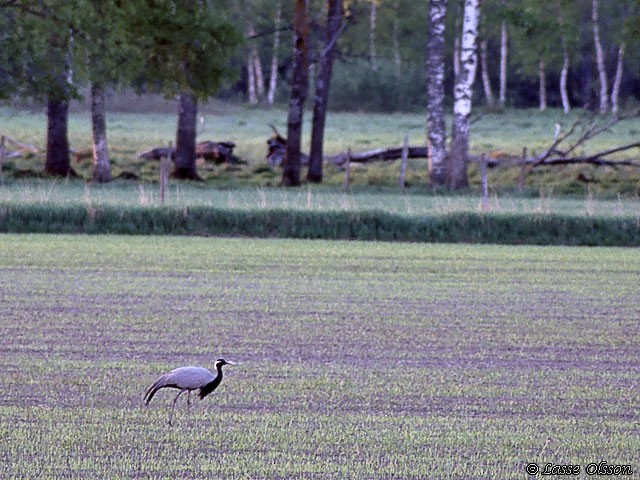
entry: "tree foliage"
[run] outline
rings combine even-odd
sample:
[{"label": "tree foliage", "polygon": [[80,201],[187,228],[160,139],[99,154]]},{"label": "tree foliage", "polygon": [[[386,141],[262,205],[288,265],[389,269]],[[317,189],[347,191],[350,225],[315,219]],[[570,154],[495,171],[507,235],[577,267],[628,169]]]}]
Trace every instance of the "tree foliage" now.
[{"label": "tree foliage", "polygon": [[143,57],[144,71],[141,77],[146,84],[159,84],[163,93],[168,96],[173,96],[182,91],[189,91],[203,100],[214,95],[224,79],[232,74],[229,64],[230,54],[241,38],[235,27],[224,14],[224,9],[213,8],[221,2],[208,2],[197,0],[146,0],[141,2],[135,16],[131,17],[128,29],[135,35],[146,32],[137,42]]}]

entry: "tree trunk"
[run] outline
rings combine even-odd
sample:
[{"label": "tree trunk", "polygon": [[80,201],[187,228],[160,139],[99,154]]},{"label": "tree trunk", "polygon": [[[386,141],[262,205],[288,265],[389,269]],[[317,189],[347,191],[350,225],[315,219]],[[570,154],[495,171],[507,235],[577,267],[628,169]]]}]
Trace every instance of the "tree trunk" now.
[{"label": "tree trunk", "polygon": [[70,87],[73,83],[72,52],[73,36],[66,38],[57,31],[53,31],[49,39],[49,53],[51,68],[58,72],[49,86],[47,105],[47,149],[44,170],[48,175],[62,176],[75,175],[70,163],[70,152],[68,138],[68,116]]},{"label": "tree trunk", "polygon": [[392,42],[396,81],[399,82],[401,77],[402,61],[400,51],[398,34],[399,30],[399,19],[400,13],[399,0],[395,0],[394,7],[394,14],[392,34]]},{"label": "tree trunk", "polygon": [[255,83],[255,76],[253,60],[251,53],[247,55],[247,92],[249,105],[250,104],[254,105],[258,103],[256,92]]},{"label": "tree trunk", "polygon": [[103,85],[98,82],[93,82],[91,86],[91,110],[93,138],[93,172],[92,181],[97,182],[108,182],[112,180],[109,159],[107,138],[105,104],[105,90]]},{"label": "tree trunk", "polygon": [[605,54],[601,42],[599,30],[598,7],[598,0],[592,0],[592,25],[596,55],[596,59],[599,78],[600,89],[599,98],[599,108],[601,114],[605,114],[608,109],[608,83],[606,69]]},{"label": "tree trunk", "polygon": [[173,176],[179,179],[202,180],[198,175],[196,169],[197,103],[197,98],[194,94],[187,92],[181,92],[179,100],[179,111],[176,141],[176,150],[175,167]]},{"label": "tree trunk", "polygon": [[447,180],[446,149],[446,133],[444,109],[445,93],[444,89],[445,69],[445,20],[446,14],[447,0],[432,0],[430,4],[428,21],[427,66],[427,138],[429,178],[432,186],[444,186]]},{"label": "tree trunk", "polygon": [[481,74],[482,81],[485,98],[487,106],[493,107],[494,103],[494,99],[492,91],[491,86],[487,62],[487,42],[483,39],[480,43]]},{"label": "tree trunk", "polygon": [[564,114],[568,114],[571,109],[567,88],[567,80],[569,68],[569,56],[568,51],[566,46],[566,42],[563,37],[562,41],[563,47],[563,63],[560,78],[560,91]]},{"label": "tree trunk", "polygon": [[264,77],[261,63],[257,48],[254,45],[253,52],[253,62],[255,74],[256,93],[259,99],[263,99],[265,94],[264,81]]},{"label": "tree trunk", "polygon": [[506,103],[507,75],[507,64],[508,42],[508,37],[506,24],[503,20],[501,27],[500,59],[500,75],[499,98],[499,103],[501,107],[504,107]]},{"label": "tree trunk", "polygon": [[547,107],[546,84],[546,80],[545,65],[544,58],[540,55],[538,73],[539,77],[539,111],[545,111]]},{"label": "tree trunk", "polygon": [[308,46],[307,42],[309,29],[307,16],[308,0],[294,0],[294,24],[293,47],[293,72],[287,124],[287,140],[286,153],[283,165],[282,183],[286,186],[300,186],[301,142],[304,107],[308,85]]},{"label": "tree trunk", "polygon": [[66,176],[73,173],[70,163],[70,155],[68,139],[68,100],[61,100],[50,97],[47,103],[47,148],[45,164],[45,172],[50,175],[61,176]]},{"label": "tree trunk", "polygon": [[322,181],[323,147],[324,132],[332,69],[334,48],[340,31],[340,24],[342,17],[342,0],[327,0],[327,23],[325,39],[325,44],[320,56],[320,69],[315,87],[311,144],[307,181],[318,183]]},{"label": "tree trunk", "polygon": [[377,61],[376,40],[377,7],[378,0],[370,0],[370,22],[369,41],[370,61],[372,70],[377,71],[378,65]]},{"label": "tree trunk", "polygon": [[[258,103],[258,100],[256,92],[256,77],[255,72],[254,53],[255,45],[251,44],[249,48],[247,55],[247,61],[246,65],[247,71],[247,88],[248,100],[250,104],[254,105]],[[249,38],[256,34],[253,25],[249,24],[247,28],[247,35]]]},{"label": "tree trunk", "polygon": [[625,43],[623,42],[619,45],[616,72],[612,89],[611,96],[611,107],[612,113],[617,114],[619,110],[619,94],[620,86],[622,78],[623,70],[623,66],[625,50]]},{"label": "tree trunk", "polygon": [[274,34],[273,49],[270,76],[269,87],[267,97],[267,101],[270,106],[274,103],[277,83],[278,49],[279,49],[280,37],[281,7],[281,1],[278,0],[276,4],[276,10],[274,22],[275,29]]},{"label": "tree trunk", "polygon": [[460,38],[457,34],[454,36],[453,51],[453,64],[454,80],[454,84],[456,83],[460,73]]},{"label": "tree trunk", "polygon": [[460,72],[454,90],[453,129],[449,168],[449,187],[453,189],[467,188],[468,184],[467,168],[468,164],[469,132],[469,118],[472,106],[472,89],[477,67],[477,40],[480,11],[480,0],[465,0],[460,59]]}]

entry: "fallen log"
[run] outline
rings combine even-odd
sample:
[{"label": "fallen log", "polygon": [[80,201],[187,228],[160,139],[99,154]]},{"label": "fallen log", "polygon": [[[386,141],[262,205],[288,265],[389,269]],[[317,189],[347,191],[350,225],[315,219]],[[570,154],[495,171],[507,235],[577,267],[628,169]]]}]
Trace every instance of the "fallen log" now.
[{"label": "fallen log", "polygon": [[[273,167],[281,166],[286,153],[286,138],[281,135],[273,124],[270,125],[275,134],[267,140],[267,144],[268,148],[266,158],[267,162]],[[356,163],[365,163],[370,161],[383,160],[393,160],[401,158],[403,147],[392,147],[357,153],[350,153],[350,161]],[[324,161],[340,167],[346,164],[348,152],[344,152],[333,156],[325,156]],[[409,153],[408,158],[426,158],[427,151],[426,147],[409,147]],[[301,164],[304,165],[308,164],[309,156],[301,151]]]},{"label": "fallen log", "polygon": [[[158,161],[163,158],[165,158],[169,155],[170,149],[167,147],[156,147],[146,151],[139,154],[138,157],[139,159],[150,160],[154,160]],[[175,148],[171,148],[171,157],[173,161],[175,158]]]},{"label": "fallen log", "polygon": [[41,150],[36,146],[20,142],[9,137],[5,135],[0,134],[0,136],[4,137],[6,143],[14,145],[17,149],[13,151],[8,151],[8,148],[5,146],[4,158],[7,159],[16,158],[24,156],[27,154],[38,154]]},{"label": "fallen log", "polygon": [[235,147],[235,143],[226,141],[220,142],[204,141],[198,143],[196,146],[196,157],[211,161],[217,164],[224,163],[235,163],[233,160],[233,150]]},{"label": "fallen log", "polygon": [[[196,146],[196,158],[202,158],[206,160],[212,161],[217,164],[226,163],[240,163],[233,154],[235,143],[228,141],[217,142],[209,141],[201,141]],[[176,151],[175,147],[170,149],[167,147],[156,147],[139,154],[138,158],[146,160],[154,160],[158,161],[162,158],[166,158],[170,154],[172,160],[175,160]]]},{"label": "fallen log", "polygon": [[[352,152],[350,155],[350,162],[355,163],[365,163],[375,161],[388,161],[400,159],[402,158],[403,147],[398,147],[384,148],[362,152]],[[427,147],[408,147],[408,153],[407,158],[427,158]],[[325,157],[325,161],[337,166],[341,166],[345,164],[347,159],[347,152]]]}]

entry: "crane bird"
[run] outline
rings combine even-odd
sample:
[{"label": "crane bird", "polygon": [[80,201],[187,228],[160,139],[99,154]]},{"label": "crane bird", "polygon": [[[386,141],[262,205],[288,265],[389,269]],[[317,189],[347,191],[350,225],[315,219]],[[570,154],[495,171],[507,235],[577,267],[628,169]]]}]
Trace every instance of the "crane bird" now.
[{"label": "crane bird", "polygon": [[219,358],[215,363],[217,374],[215,377],[211,371],[203,367],[191,366],[177,368],[162,375],[146,390],[144,397],[145,404],[148,405],[158,390],[165,388],[174,388],[179,390],[178,394],[173,400],[171,412],[169,419],[169,425],[171,425],[177,399],[185,392],[188,392],[187,403],[187,408],[191,405],[190,400],[191,391],[195,390],[199,390],[199,398],[203,399],[217,388],[221,383],[223,376],[222,366],[227,365],[234,365],[236,363]]}]

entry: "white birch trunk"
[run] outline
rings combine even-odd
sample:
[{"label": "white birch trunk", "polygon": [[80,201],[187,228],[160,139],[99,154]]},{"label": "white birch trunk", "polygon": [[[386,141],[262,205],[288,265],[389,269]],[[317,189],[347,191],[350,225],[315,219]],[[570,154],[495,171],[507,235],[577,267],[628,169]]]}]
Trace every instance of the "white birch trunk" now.
[{"label": "white birch trunk", "polygon": [[258,103],[256,91],[255,74],[253,57],[250,51],[247,58],[247,87],[248,99],[249,103],[253,105]]},{"label": "white birch trunk", "polygon": [[377,10],[377,4],[378,0],[371,0],[370,13],[370,26],[369,45],[371,68],[376,72],[378,67],[377,61],[376,40],[376,36]]},{"label": "white birch trunk", "polygon": [[398,37],[399,23],[398,19],[400,14],[399,5],[399,0],[395,0],[394,6],[394,10],[395,16],[394,15],[392,34],[393,58],[394,56],[395,74],[396,80],[399,81],[401,76],[401,72],[402,62],[400,52],[399,41]]},{"label": "white birch trunk", "polygon": [[491,87],[490,79],[487,62],[487,42],[483,39],[480,43],[481,74],[482,81],[485,98],[487,106],[493,107],[494,103],[494,99],[493,94]]},{"label": "white birch trunk", "polygon": [[264,98],[265,93],[264,82],[264,77],[260,59],[256,48],[253,51],[253,59],[255,75],[256,91],[258,98]]},{"label": "white birch trunk", "polygon": [[274,102],[277,83],[278,50],[279,49],[280,37],[281,7],[281,1],[278,0],[276,6],[276,10],[274,22],[275,30],[274,34],[273,49],[271,65],[269,87],[267,95],[267,103],[271,106]]},{"label": "white birch trunk", "polygon": [[508,43],[508,37],[506,23],[503,21],[501,25],[500,57],[500,75],[499,98],[499,103],[501,107],[504,107],[506,102],[507,76],[507,65]]},{"label": "white birch trunk", "polygon": [[477,68],[477,41],[480,12],[480,0],[465,0],[460,57],[460,71],[454,89],[453,131],[450,158],[449,173],[449,186],[453,189],[464,188],[468,186],[467,168],[468,162],[469,134],[469,118],[472,106],[472,88]]},{"label": "white birch trunk", "polygon": [[446,132],[444,106],[445,92],[444,88],[445,72],[445,36],[447,0],[431,0],[429,10],[429,39],[427,45],[427,114],[427,134],[428,162],[430,182],[432,186],[444,186],[447,182],[447,169]]},{"label": "white birch trunk", "polygon": [[546,77],[544,57],[540,56],[538,67],[539,83],[539,111],[545,111],[547,107],[546,84]]},{"label": "white birch trunk", "polygon": [[[254,61],[255,53],[255,45],[249,45],[249,50],[247,56],[247,61],[246,65],[247,69],[247,88],[248,100],[250,104],[258,104],[258,98],[256,92],[255,59]],[[249,24],[247,27],[247,37],[250,38],[256,33],[253,25]]]},{"label": "white birch trunk", "polygon": [[592,25],[596,55],[596,59],[600,85],[599,106],[601,114],[605,114],[608,109],[608,84],[605,61],[605,55],[600,38],[598,12],[598,0],[592,0]]},{"label": "white birch trunk", "polygon": [[625,50],[625,43],[623,42],[619,45],[616,72],[612,89],[611,96],[611,107],[612,113],[617,114],[619,110],[619,94],[620,86],[622,78],[623,70],[623,66]]},{"label": "white birch trunk", "polygon": [[567,88],[567,80],[569,68],[569,63],[570,61],[568,52],[564,38],[562,39],[563,49],[563,63],[561,71],[560,80],[560,85],[559,85],[562,104],[564,113],[566,114],[570,113],[571,108]]}]

